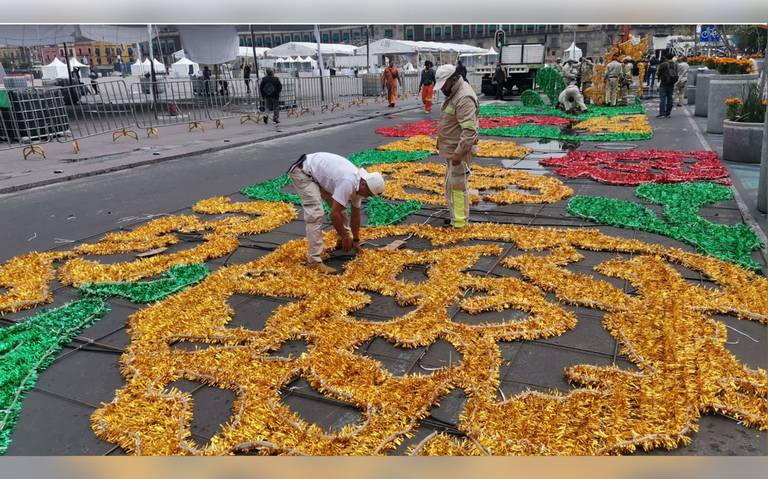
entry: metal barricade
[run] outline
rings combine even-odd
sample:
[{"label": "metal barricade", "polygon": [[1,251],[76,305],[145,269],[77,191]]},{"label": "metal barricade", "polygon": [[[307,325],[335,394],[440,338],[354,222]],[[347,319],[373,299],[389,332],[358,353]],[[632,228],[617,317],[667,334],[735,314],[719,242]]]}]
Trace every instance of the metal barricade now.
[{"label": "metal barricade", "polygon": [[215,84],[212,80],[207,82],[201,80],[192,79],[188,80],[166,80],[133,84],[130,91],[137,127],[147,130],[147,136],[159,136],[158,128],[172,125],[187,124],[189,132],[195,129],[205,130],[204,122],[210,119],[208,111],[209,97],[215,94]]},{"label": "metal barricade", "polygon": [[71,141],[74,151],[79,152],[81,139],[103,134],[111,133],[113,141],[126,137],[138,140],[134,108],[127,85],[122,79],[97,83],[53,87],[49,90],[60,93],[55,97],[61,102],[60,106],[65,113],[69,123],[69,130],[66,135],[57,137],[59,142]]},{"label": "metal barricade", "polygon": [[258,85],[254,80],[247,81],[240,78],[235,79],[228,78],[224,79],[213,80],[215,87],[215,91],[205,97],[208,119],[214,121],[216,128],[223,128],[225,118],[238,118],[241,125],[249,122],[258,123],[258,115],[261,104]]}]

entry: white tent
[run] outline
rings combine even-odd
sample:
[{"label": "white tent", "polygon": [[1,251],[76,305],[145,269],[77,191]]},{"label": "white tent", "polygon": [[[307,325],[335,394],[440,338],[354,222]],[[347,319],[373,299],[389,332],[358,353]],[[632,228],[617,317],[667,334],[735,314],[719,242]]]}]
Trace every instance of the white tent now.
[{"label": "white tent", "polygon": [[[166,69],[163,63],[159,62],[157,59],[153,59],[155,73],[165,73]],[[151,66],[149,58],[148,58],[141,64],[144,70],[144,73],[151,73]]]},{"label": "white tent", "polygon": [[[238,52],[238,57],[253,58],[253,53],[254,47],[246,46],[240,46]],[[255,47],[257,57],[262,58],[266,57],[270,49],[262,47]]]},{"label": "white tent", "polygon": [[[453,53],[486,54],[488,50],[478,47],[462,44],[434,42],[383,39],[370,43],[370,50],[372,55],[404,54],[427,53]],[[361,46],[355,50],[355,55],[367,55],[367,46]]]},{"label": "white tent", "polygon": [[80,79],[83,80],[87,78],[90,74],[90,66],[82,63],[78,61],[76,57],[72,57],[70,60],[70,69],[73,70],[78,67],[79,71]]},{"label": "white tent", "polygon": [[188,78],[190,69],[190,65],[192,68],[192,74],[197,76],[200,72],[200,68],[198,64],[186,58],[183,58],[171,65],[171,75],[175,78]]},{"label": "white tent", "polygon": [[562,58],[563,62],[570,60],[578,61],[582,56],[582,50],[579,48],[572,42],[570,46],[564,51]]},{"label": "white tent", "polygon": [[[144,65],[139,58],[138,60],[137,58],[136,62],[131,65],[130,70],[132,75],[135,76],[142,76],[146,73],[149,73],[144,71]],[[147,65],[148,67],[148,62]]]},{"label": "white tent", "polygon": [[68,78],[68,76],[66,64],[57,58],[53,58],[55,59],[49,64],[42,67],[43,78],[47,79]]},{"label": "white tent", "polygon": [[[267,54],[272,57],[280,57],[288,55],[316,56],[318,52],[317,47],[317,43],[303,42],[289,42],[270,49]],[[341,44],[321,43],[321,53],[324,55],[353,55],[355,51],[356,47],[349,45]]]}]

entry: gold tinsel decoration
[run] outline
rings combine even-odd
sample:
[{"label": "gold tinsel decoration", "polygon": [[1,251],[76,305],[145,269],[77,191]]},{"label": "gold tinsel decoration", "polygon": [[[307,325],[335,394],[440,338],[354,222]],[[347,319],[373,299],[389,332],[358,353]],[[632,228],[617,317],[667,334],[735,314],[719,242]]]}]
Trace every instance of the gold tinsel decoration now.
[{"label": "gold tinsel decoration", "polygon": [[575,129],[580,129],[595,133],[619,133],[642,134],[648,134],[652,133],[649,123],[645,114],[639,115],[618,115],[610,117],[598,116],[581,121],[574,126]]},{"label": "gold tinsel decoration", "polygon": [[[481,200],[502,204],[523,203],[552,203],[573,195],[573,190],[556,178],[531,174],[523,171],[498,167],[473,165],[468,187],[479,191],[480,195],[470,194],[471,203],[477,203]],[[445,165],[438,163],[391,163],[373,166],[369,169],[386,175],[384,197],[396,200],[415,200],[426,204],[445,205],[444,187]],[[538,190],[538,194],[509,189],[510,185],[525,190]],[[415,193],[414,189],[424,191]]]},{"label": "gold tinsel decoration", "polygon": [[[410,234],[430,241],[435,249],[425,251],[364,249],[339,275],[323,275],[304,266],[305,240],[290,241],[259,260],[219,269],[201,283],[138,312],[129,319],[130,344],[120,362],[127,382],[111,403],[102,406],[91,416],[96,435],[136,454],[228,454],[250,450],[263,453],[327,455],[387,453],[416,431],[419,423],[449,390],[461,387],[468,396],[458,427],[467,437],[459,441],[443,434],[432,435],[410,449],[414,454],[610,454],[687,444],[702,412],[721,412],[760,429],[768,428],[766,413],[767,372],[746,368],[724,346],[728,331],[712,316],[724,313],[745,320],[768,323],[768,280],[729,263],[676,249],[605,235],[594,229],[573,230],[475,223],[461,230],[412,225],[362,229],[363,241]],[[561,334],[575,326],[576,317],[544,295],[550,292],[558,302],[605,311],[604,324],[639,370],[622,370],[615,366],[578,365],[564,369],[568,380],[582,387],[567,393],[526,392],[504,400],[496,398],[502,359],[497,340],[533,340]],[[461,352],[461,360],[430,373],[393,377],[377,361],[354,353],[357,346],[378,336],[403,348],[426,346],[441,338]],[[364,418],[331,434],[303,420],[281,401],[280,390],[297,377],[304,377],[321,393],[360,409]],[[231,390],[236,394],[232,417],[205,447],[191,438],[192,397],[167,385],[181,378]],[[295,298],[294,302],[277,307],[259,331],[227,326],[234,313],[227,301],[235,294]],[[637,294],[629,294],[604,281],[565,268],[583,259],[579,250],[616,252],[634,255],[633,259],[613,259],[594,267],[598,273],[628,280]],[[416,310],[387,322],[367,321],[350,315],[372,302],[366,290],[392,297],[401,305],[416,305]],[[468,313],[517,309],[529,313],[526,320],[469,325],[452,321],[449,309],[455,304]],[[522,276],[493,278],[466,272],[483,256],[495,256]],[[292,338],[307,341],[310,350],[295,358],[283,359],[268,355]],[[428,266],[428,279],[420,284],[399,280],[396,276],[411,265]],[[706,288],[686,282],[671,264],[699,272],[718,287]],[[171,347],[179,341],[205,343],[210,347],[191,351]],[[327,252],[335,246],[335,233],[329,232],[324,239]],[[501,258],[508,245],[520,253]]]},{"label": "gold tinsel decoration", "polygon": [[[522,158],[528,155],[533,149],[521,146],[512,141],[488,140],[479,140],[477,147],[477,151],[476,156],[480,157],[495,158]],[[428,151],[433,153],[437,153],[436,139],[426,135],[416,135],[406,139],[394,141],[381,146],[377,147],[378,150],[391,151]]]}]

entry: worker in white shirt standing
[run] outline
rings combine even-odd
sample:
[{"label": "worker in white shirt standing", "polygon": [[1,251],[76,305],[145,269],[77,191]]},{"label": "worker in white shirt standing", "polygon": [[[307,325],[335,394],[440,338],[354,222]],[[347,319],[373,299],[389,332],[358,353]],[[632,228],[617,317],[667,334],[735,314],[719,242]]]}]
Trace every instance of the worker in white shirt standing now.
[{"label": "worker in white shirt standing", "polygon": [[[323,273],[334,274],[335,270],[322,263],[323,243],[323,224],[324,214],[322,202],[326,201],[331,209],[331,221],[337,233],[337,247],[346,252],[360,249],[360,218],[362,198],[381,195],[384,191],[384,181],[381,173],[369,173],[365,170],[356,166],[346,158],[332,153],[320,152],[302,155],[291,167],[288,173],[301,199],[304,215],[308,250],[307,261],[309,266]],[[351,203],[351,218],[347,218],[346,209]]]}]

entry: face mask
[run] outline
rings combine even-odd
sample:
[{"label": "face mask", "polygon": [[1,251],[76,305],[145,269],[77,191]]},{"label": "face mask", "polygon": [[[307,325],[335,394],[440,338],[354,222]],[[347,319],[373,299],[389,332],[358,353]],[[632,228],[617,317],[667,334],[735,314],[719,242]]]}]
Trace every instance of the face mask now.
[{"label": "face mask", "polygon": [[450,96],[452,87],[454,85],[450,85],[446,82],[441,89],[442,93],[447,97]]}]

